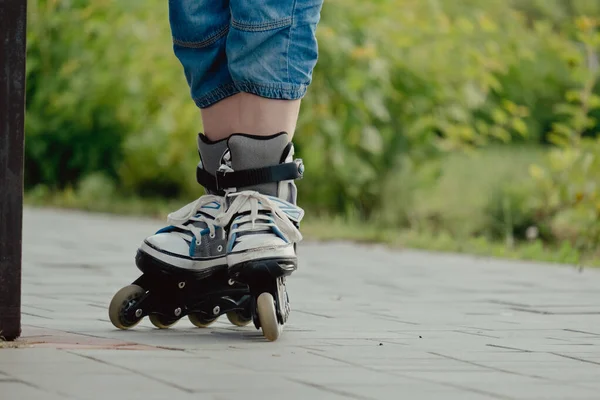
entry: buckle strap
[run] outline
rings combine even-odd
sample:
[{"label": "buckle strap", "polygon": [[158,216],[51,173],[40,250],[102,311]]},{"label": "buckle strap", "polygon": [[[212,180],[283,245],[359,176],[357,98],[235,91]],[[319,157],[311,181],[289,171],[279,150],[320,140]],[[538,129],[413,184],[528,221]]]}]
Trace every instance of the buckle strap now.
[{"label": "buckle strap", "polygon": [[262,184],[280,182],[290,180],[302,179],[304,170],[302,159],[297,159],[293,162],[259,168],[226,172],[218,170],[216,174],[216,186],[218,190],[250,186]]},{"label": "buckle strap", "polygon": [[196,178],[197,182],[208,190],[214,193],[218,193],[219,191],[216,177],[211,174],[202,168],[198,164],[196,171]]}]

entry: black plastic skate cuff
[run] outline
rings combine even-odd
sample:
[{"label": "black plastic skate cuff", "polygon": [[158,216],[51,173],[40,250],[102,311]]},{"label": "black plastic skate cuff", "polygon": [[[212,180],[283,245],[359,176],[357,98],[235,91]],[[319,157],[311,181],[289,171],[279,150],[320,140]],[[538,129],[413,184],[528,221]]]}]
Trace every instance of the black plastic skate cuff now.
[{"label": "black plastic skate cuff", "polygon": [[304,170],[303,161],[299,159],[293,162],[260,168],[225,172],[221,171],[217,171],[216,176],[216,182],[217,190],[221,190],[229,188],[236,188],[283,181],[290,180],[302,179]]},{"label": "black plastic skate cuff", "polygon": [[210,191],[215,193],[219,191],[217,184],[217,178],[202,168],[198,166],[196,170],[196,178],[198,183],[203,186]]}]

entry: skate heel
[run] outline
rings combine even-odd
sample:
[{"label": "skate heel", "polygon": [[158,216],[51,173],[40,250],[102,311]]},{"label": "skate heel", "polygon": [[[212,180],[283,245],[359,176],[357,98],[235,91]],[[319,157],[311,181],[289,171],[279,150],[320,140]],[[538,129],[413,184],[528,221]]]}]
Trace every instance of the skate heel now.
[{"label": "skate heel", "polygon": [[230,276],[237,281],[248,285],[253,304],[251,305],[252,317],[256,329],[261,329],[264,337],[271,342],[277,340],[281,334],[291,311],[289,299],[285,283],[285,279],[296,269],[296,260],[280,259],[269,259],[253,261],[230,267]]},{"label": "skate heel", "polygon": [[274,258],[272,259],[266,259],[249,261],[229,267],[229,274],[232,279],[253,286],[257,286],[257,284],[274,280],[281,277],[285,277],[291,275],[297,268],[297,263],[296,259],[288,259]]}]

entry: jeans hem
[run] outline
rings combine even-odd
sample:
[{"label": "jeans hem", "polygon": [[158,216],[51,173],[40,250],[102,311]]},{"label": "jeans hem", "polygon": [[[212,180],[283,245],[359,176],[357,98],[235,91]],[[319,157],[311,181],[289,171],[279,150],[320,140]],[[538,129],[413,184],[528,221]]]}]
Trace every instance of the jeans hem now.
[{"label": "jeans hem", "polygon": [[242,82],[238,81],[234,83],[239,91],[256,95],[262,97],[271,99],[292,100],[297,100],[304,97],[309,86],[305,84],[265,84],[250,82]]},{"label": "jeans hem", "polygon": [[212,105],[226,98],[234,95],[240,92],[235,83],[228,83],[219,86],[215,89],[202,96],[193,99],[197,107],[202,108],[207,108]]},{"label": "jeans hem", "polygon": [[249,82],[236,82],[222,85],[202,96],[193,99],[198,108],[206,108],[226,98],[241,92],[253,94],[264,98],[286,100],[295,100],[302,99],[305,95],[309,86],[305,84],[265,84]]}]

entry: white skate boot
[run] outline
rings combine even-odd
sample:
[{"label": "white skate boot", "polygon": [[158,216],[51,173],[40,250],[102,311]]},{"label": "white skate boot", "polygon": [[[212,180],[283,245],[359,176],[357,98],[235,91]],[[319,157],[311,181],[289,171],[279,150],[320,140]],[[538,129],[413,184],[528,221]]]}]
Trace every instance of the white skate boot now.
[{"label": "white skate boot", "polygon": [[297,191],[293,180],[303,177],[303,161],[293,159],[293,147],[286,132],[267,137],[238,134],[232,135],[228,141],[228,148],[222,159],[221,166],[217,172],[217,187],[226,191],[226,212],[214,220],[228,231],[227,258],[231,278],[238,282],[248,284],[254,303],[251,308],[256,329],[261,328],[264,336],[271,341],[278,339],[290,311],[284,279],[297,269],[296,245],[302,238],[298,228],[304,213],[296,204]]},{"label": "white skate boot", "polygon": [[197,168],[197,179],[201,185],[205,187],[207,193],[195,201],[168,215],[169,226],[163,228],[150,237],[146,238],[139,249],[140,253],[137,260],[138,264],[156,263],[161,265],[166,270],[175,270],[182,269],[195,271],[199,275],[210,275],[212,271],[222,269],[226,262],[226,254],[225,249],[227,238],[226,232],[214,224],[214,219],[224,211],[224,200],[223,193],[217,190],[215,174],[220,163],[220,159],[226,149],[226,140],[211,143],[202,135],[198,135],[198,149],[201,160]]},{"label": "white skate boot", "polygon": [[109,316],[113,325],[121,329],[127,329],[136,325],[147,314],[152,324],[159,328],[168,328],[186,314],[192,323],[199,327],[207,327],[221,315],[226,314],[231,323],[240,326],[247,325],[252,319],[250,309],[252,304],[247,285],[236,283],[228,277],[226,253],[227,234],[224,228],[216,225],[214,219],[224,212],[225,205],[224,192],[217,190],[215,174],[226,147],[226,140],[211,143],[202,135],[198,135],[198,149],[201,160],[197,168],[197,180],[208,191],[205,195],[168,216],[169,225],[143,241],[136,254],[136,265],[143,273],[136,281],[116,293],[109,307]]}]

